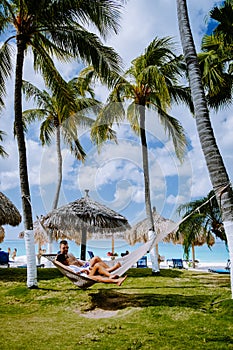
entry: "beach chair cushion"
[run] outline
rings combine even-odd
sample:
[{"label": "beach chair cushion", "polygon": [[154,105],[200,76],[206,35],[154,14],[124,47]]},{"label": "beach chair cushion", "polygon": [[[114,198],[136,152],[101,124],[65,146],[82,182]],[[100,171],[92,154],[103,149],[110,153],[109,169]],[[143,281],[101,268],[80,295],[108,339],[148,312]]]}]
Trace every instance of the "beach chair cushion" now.
[{"label": "beach chair cushion", "polygon": [[219,269],[209,268],[208,271],[213,273],[224,274],[230,274],[230,270],[226,269],[227,268],[223,269]]},{"label": "beach chair cushion", "polygon": [[178,268],[182,269],[183,267],[183,260],[181,259],[172,259],[173,267],[174,268]]},{"label": "beach chair cushion", "polygon": [[93,251],[88,251],[88,253],[91,260],[94,256],[94,255]]},{"label": "beach chair cushion", "polygon": [[147,268],[148,267],[147,264],[147,256],[143,256],[142,258],[137,261],[137,268]]},{"label": "beach chair cushion", "polygon": [[0,251],[0,265],[5,265],[9,266],[9,255],[8,253],[4,251]]}]

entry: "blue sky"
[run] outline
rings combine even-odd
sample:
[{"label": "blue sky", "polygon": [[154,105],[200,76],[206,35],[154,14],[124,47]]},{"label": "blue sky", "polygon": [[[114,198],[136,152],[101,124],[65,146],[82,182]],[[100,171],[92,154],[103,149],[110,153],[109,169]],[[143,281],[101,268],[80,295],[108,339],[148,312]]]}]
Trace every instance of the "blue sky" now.
[{"label": "blue sky", "polygon": [[[126,121],[116,128],[118,136],[118,145],[111,143],[106,144],[99,153],[94,145],[89,142],[89,132],[84,130],[80,132],[80,139],[88,155],[85,164],[78,163],[64,146],[62,150],[64,165],[63,183],[60,200],[61,205],[79,198],[84,195],[87,187],[90,191],[90,196],[126,216],[132,225],[145,217],[143,179],[140,142],[130,129]],[[155,114],[151,113],[147,115],[147,126],[149,150],[152,203],[160,214],[176,221],[178,220],[176,209],[178,205],[207,194],[211,187],[203,155],[201,150],[194,120],[186,108],[181,105],[173,108],[170,113],[182,123],[190,143],[184,162],[180,164],[175,155],[172,143],[165,134]],[[141,54],[155,36],[160,37],[171,36],[177,44],[177,54],[181,53],[175,0],[129,0],[122,12],[121,29],[118,35],[109,37],[106,43],[116,49],[123,59],[125,68],[129,67],[131,60]],[[42,149],[38,137],[39,132],[38,125],[33,125],[26,136],[29,177],[34,218],[51,210],[56,182],[56,159],[55,144]],[[6,109],[3,113],[0,120],[1,124],[0,129],[7,133],[5,148],[10,156],[7,160],[0,159],[0,190],[8,196],[21,211],[21,196],[19,186],[17,145],[12,135],[13,123],[13,83],[9,81],[6,102]],[[232,173],[232,138],[230,132],[233,126],[232,108],[217,113],[211,112],[211,118],[216,138],[230,177]],[[207,30],[206,16],[211,8],[220,1],[204,0],[188,1],[191,25],[197,51],[199,50],[202,36]],[[34,73],[30,55],[27,55],[23,78],[42,88],[43,84],[41,77]],[[80,68],[80,64],[73,62],[69,64],[57,64],[66,80],[73,78]],[[6,227],[6,239],[14,239],[23,228],[22,223],[18,228]],[[107,95],[106,89],[97,85],[96,90],[97,98],[104,101]],[[28,106],[24,102],[24,109]]]}]

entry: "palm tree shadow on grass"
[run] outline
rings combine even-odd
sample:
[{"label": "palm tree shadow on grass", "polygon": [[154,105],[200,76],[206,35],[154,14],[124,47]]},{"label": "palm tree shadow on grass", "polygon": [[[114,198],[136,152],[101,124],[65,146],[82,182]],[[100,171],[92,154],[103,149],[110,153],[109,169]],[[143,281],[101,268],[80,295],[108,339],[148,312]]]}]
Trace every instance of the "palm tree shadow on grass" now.
[{"label": "palm tree shadow on grass", "polygon": [[211,296],[205,295],[188,295],[174,294],[152,294],[148,293],[138,294],[139,293],[129,294],[120,292],[112,290],[103,289],[98,291],[98,293],[90,293],[89,295],[91,298],[91,306],[88,311],[96,309],[96,308],[106,310],[121,310],[129,307],[136,308],[140,307],[143,308],[150,306],[187,307],[195,309],[199,309],[206,310],[206,306],[211,304],[212,299]]},{"label": "palm tree shadow on grass", "polygon": [[[12,282],[10,281],[17,282],[26,282],[27,280],[27,269],[25,268],[0,268],[0,280],[4,282]],[[38,281],[43,280],[49,280],[59,278],[63,278],[63,275],[57,269],[51,268],[45,268],[47,269],[41,268],[37,268]]]},{"label": "palm tree shadow on grass", "polygon": [[[127,276],[130,277],[138,277],[136,278],[145,277],[151,277],[152,275],[152,270],[149,268],[132,268],[127,271]],[[161,269],[159,274],[158,276],[160,277],[165,277],[174,278],[181,277],[182,273],[182,270],[176,269]],[[155,276],[153,277],[156,278],[158,277],[156,276]]]}]

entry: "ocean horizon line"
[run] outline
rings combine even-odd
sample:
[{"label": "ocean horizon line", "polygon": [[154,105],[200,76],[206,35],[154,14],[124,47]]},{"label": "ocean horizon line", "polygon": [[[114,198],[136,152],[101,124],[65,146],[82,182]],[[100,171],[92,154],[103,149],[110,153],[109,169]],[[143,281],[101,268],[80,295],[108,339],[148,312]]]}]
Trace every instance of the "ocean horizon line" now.
[{"label": "ocean horizon line", "polygon": [[[229,258],[229,253],[226,247],[224,242],[220,241],[215,243],[210,250],[206,244],[200,247],[195,247],[195,259],[201,262],[210,263],[214,262],[221,263],[226,263]],[[86,252],[89,250],[93,251],[94,254],[99,256],[102,258],[107,258],[107,254],[112,251],[112,240],[107,238],[108,239],[88,240],[87,243]],[[165,260],[175,258],[180,258],[185,259],[184,254],[183,246],[179,244],[160,242],[158,246],[159,246],[159,254],[165,258]],[[0,248],[4,251],[7,251],[9,247],[12,253],[16,247],[17,251],[17,256],[22,256],[26,255],[26,252],[24,239],[8,239],[10,240],[5,240],[0,244]],[[125,240],[121,239],[115,239],[114,244],[114,252],[119,256],[127,250],[131,252],[141,245],[144,243],[137,243],[132,246],[128,244]],[[69,241],[69,251],[79,258],[80,255],[80,245],[78,245],[73,241]],[[54,253],[58,252],[59,248],[59,241],[53,241],[53,247],[52,252]],[[35,244],[35,253],[38,254],[38,244]],[[47,246],[46,244],[41,247],[47,251]],[[190,251],[189,259],[191,260],[192,256]],[[88,254],[86,254],[86,258],[88,258]]]}]

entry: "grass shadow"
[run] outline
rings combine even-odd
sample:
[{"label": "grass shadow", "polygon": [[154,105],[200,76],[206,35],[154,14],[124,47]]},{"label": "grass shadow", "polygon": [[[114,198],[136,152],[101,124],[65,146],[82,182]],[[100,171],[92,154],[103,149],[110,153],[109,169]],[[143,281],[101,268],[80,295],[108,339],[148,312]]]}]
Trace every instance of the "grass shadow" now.
[{"label": "grass shadow", "polygon": [[[130,277],[138,277],[136,278],[143,277],[152,276],[152,270],[149,268],[132,268],[127,271],[127,276]],[[159,274],[158,275],[154,275],[154,278],[158,277],[163,277],[176,278],[182,276],[183,272],[182,270],[176,269],[161,269]]]},{"label": "grass shadow", "polygon": [[[26,282],[27,280],[27,269],[25,268],[0,268],[0,280],[4,282]],[[62,278],[63,276],[59,270],[54,268],[38,268],[37,271],[37,275],[38,281],[43,280],[49,280],[58,278]]]},{"label": "grass shadow", "polygon": [[206,310],[206,304],[210,305],[212,300],[211,296],[205,295],[190,295],[190,296],[178,294],[154,294],[145,293],[141,294],[137,293],[131,294],[124,293],[112,290],[103,290],[98,291],[97,293],[90,293],[89,295],[91,298],[91,305],[90,310],[97,308],[105,310],[119,310],[131,307],[135,308],[138,307],[144,308],[150,306],[157,306],[180,307],[189,307],[189,308]]}]

